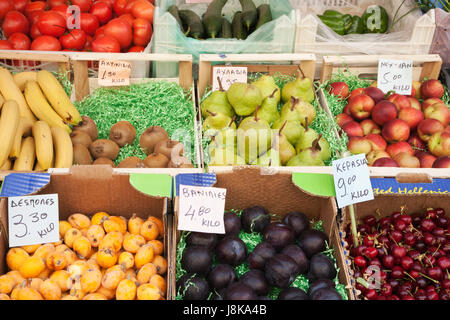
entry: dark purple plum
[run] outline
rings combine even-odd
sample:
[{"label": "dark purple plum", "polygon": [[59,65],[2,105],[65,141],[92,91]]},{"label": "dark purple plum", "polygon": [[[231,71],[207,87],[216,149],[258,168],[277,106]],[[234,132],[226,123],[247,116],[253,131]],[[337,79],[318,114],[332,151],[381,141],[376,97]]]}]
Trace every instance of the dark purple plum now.
[{"label": "dark purple plum", "polygon": [[273,257],[276,253],[276,251],[274,247],[269,243],[264,241],[264,242],[259,243],[249,255],[248,254],[247,263],[251,269],[255,269],[264,270],[267,260]]},{"label": "dark purple plum", "polygon": [[288,226],[284,224],[280,223],[270,223],[264,230],[263,235],[263,239],[272,245],[277,251],[281,251],[285,247],[295,242],[295,234],[293,230]]},{"label": "dark purple plum", "polygon": [[328,238],[324,232],[318,230],[310,229],[302,232],[298,240],[299,245],[303,250],[309,259],[314,255],[323,251],[326,250],[326,242],[328,242]]},{"label": "dark purple plum", "polygon": [[244,274],[239,278],[239,282],[240,282],[249,286],[257,295],[262,296],[266,295],[268,294],[270,289],[268,284],[265,278],[265,275],[263,271],[255,269],[251,269],[253,270],[250,270]]},{"label": "dark purple plum", "polygon": [[178,290],[177,292],[183,296],[183,300],[205,300],[209,297],[210,291],[209,286],[206,280],[201,277],[191,273],[187,273],[178,280],[177,285]]},{"label": "dark purple plum", "polygon": [[333,288],[335,287],[335,283],[332,280],[328,279],[317,279],[310,283],[308,290],[308,295],[310,296],[316,291],[323,288]]},{"label": "dark purple plum", "polygon": [[295,261],[298,266],[298,273],[303,274],[304,274],[308,271],[309,267],[309,261],[306,255],[302,249],[297,245],[293,244],[291,244],[284,248],[281,253],[285,254],[292,258]]},{"label": "dark purple plum", "polygon": [[287,225],[291,227],[294,231],[297,237],[304,231],[310,228],[310,222],[308,218],[305,214],[298,212],[290,212],[283,218],[282,222]]},{"label": "dark purple plum", "polygon": [[235,269],[231,266],[227,264],[218,264],[210,271],[207,277],[207,280],[211,288],[214,289],[219,290],[227,287],[238,279]]},{"label": "dark purple plum", "polygon": [[333,288],[323,288],[317,290],[310,296],[311,300],[342,300],[342,298],[340,294]]},{"label": "dark purple plum", "polygon": [[267,296],[260,296],[259,295],[258,300],[265,301],[271,301],[271,299]]},{"label": "dark purple plum", "polygon": [[273,258],[269,259],[266,265],[265,270],[265,275],[267,280],[270,285],[280,288],[286,288],[290,286],[295,279],[297,274],[296,273],[298,267],[294,260],[290,257],[284,254],[276,254]]},{"label": "dark purple plum", "polygon": [[184,249],[181,261],[181,264],[184,270],[185,270],[189,273],[193,273],[206,274],[208,273],[212,265],[213,259],[213,254],[211,250],[209,250],[205,247],[200,247],[197,246],[193,247],[187,247]]},{"label": "dark purple plum", "polygon": [[253,290],[248,286],[242,283],[237,282],[231,285],[227,288],[225,296],[225,300],[257,300],[257,296]]},{"label": "dark purple plum", "polygon": [[313,256],[310,261],[310,273],[313,279],[328,279],[332,280],[336,277],[337,273],[333,260],[329,257],[320,253]]},{"label": "dark purple plum", "polygon": [[240,233],[241,229],[241,220],[239,216],[232,212],[226,212],[225,211],[224,216],[225,235],[236,235],[236,236]]},{"label": "dark purple plum", "polygon": [[216,247],[216,256],[219,262],[224,264],[228,264],[232,266],[237,266],[244,262],[247,256],[247,249],[245,244],[239,237],[235,236],[229,236],[224,238],[220,241]]},{"label": "dark purple plum", "polygon": [[212,290],[211,300],[215,301],[224,300],[226,291],[226,288],[222,288],[224,289],[216,290]]},{"label": "dark purple plum", "polygon": [[255,207],[250,207],[243,210],[241,217],[242,228],[247,232],[254,232],[258,233],[262,232],[265,228],[270,222],[270,216],[268,212],[264,207],[260,206],[253,206]]},{"label": "dark purple plum", "polygon": [[187,246],[196,246],[205,247],[209,249],[209,250],[213,250],[217,243],[217,234],[207,233],[191,232],[186,238],[186,242]]},{"label": "dark purple plum", "polygon": [[278,300],[309,300],[309,296],[302,290],[298,288],[290,287],[289,287],[280,292],[279,297],[278,295]]}]

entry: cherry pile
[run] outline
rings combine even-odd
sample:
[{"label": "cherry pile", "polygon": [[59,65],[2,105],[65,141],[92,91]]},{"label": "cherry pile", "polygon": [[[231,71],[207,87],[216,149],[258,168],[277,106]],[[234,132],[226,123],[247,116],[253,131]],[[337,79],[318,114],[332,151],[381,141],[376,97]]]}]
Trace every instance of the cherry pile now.
[{"label": "cherry pile", "polygon": [[[400,212],[395,212],[378,220],[374,215],[368,215],[362,219],[362,223],[357,226],[360,241],[359,246],[354,247],[350,224],[346,227],[346,240],[349,247],[354,273],[354,277],[357,281],[355,287],[360,290],[364,298],[370,300],[450,300],[450,245],[449,218],[445,216],[445,209],[440,208],[436,209],[428,209],[422,214],[418,213],[411,215]],[[379,272],[373,273],[377,268],[370,266],[379,266]]]}]

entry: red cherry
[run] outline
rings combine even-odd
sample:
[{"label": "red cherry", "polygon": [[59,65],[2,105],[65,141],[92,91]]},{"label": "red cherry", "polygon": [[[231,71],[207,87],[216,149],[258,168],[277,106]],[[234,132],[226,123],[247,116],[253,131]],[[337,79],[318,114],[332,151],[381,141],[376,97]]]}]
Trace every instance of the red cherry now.
[{"label": "red cherry", "polygon": [[420,274],[418,271],[412,270],[408,273],[412,276],[411,277],[415,278],[413,279],[417,279],[422,276]]},{"label": "red cherry", "polygon": [[369,266],[378,266],[380,269],[382,266],[382,265],[380,261],[378,260],[380,259],[372,259],[371,261],[370,259]]},{"label": "red cherry", "polygon": [[374,300],[377,299],[378,295],[376,291],[374,290],[376,289],[369,289],[368,291],[367,289],[366,295],[365,293],[366,298],[370,300]]},{"label": "red cherry", "polygon": [[392,295],[387,299],[390,300],[400,300],[400,298],[396,295]]},{"label": "red cherry", "polygon": [[404,295],[402,298],[402,300],[415,300],[415,298],[413,296],[409,295]]},{"label": "red cherry", "polygon": [[364,251],[364,255],[370,259],[374,259],[377,256],[378,252],[376,248],[372,247],[367,247]]},{"label": "red cherry", "polygon": [[357,247],[352,249],[351,252],[352,255],[356,257],[356,256],[360,256],[363,255],[364,250],[368,247],[364,245],[361,245]]},{"label": "red cherry", "polygon": [[404,272],[403,268],[402,268],[398,266],[394,266],[392,269],[391,276],[392,277],[395,279],[399,279],[403,277],[404,273]]},{"label": "red cherry", "polygon": [[392,223],[392,219],[389,217],[384,217],[380,219],[379,223],[381,227],[388,226]]},{"label": "red cherry", "polygon": [[443,280],[441,284],[443,289],[450,290],[450,278],[447,278]]},{"label": "red cherry", "polygon": [[432,293],[427,293],[427,296],[428,300],[439,300],[439,295],[435,292],[430,292]]},{"label": "red cherry", "polygon": [[422,241],[417,241],[415,245],[415,248],[421,253],[423,253],[427,251],[427,245]]},{"label": "red cherry", "polygon": [[410,232],[406,232],[405,234],[404,232],[403,239],[404,243],[410,246],[414,245],[414,244],[416,240],[415,241],[415,236]]},{"label": "red cherry", "polygon": [[387,246],[390,242],[389,238],[385,235],[382,235],[378,237],[378,241],[379,243],[384,245]]},{"label": "red cherry", "polygon": [[430,233],[425,233],[424,236],[424,242],[429,246],[434,246],[436,243],[436,238]]},{"label": "red cherry", "polygon": [[408,225],[410,225],[412,222],[412,217],[409,215],[403,214],[405,215],[400,216],[400,218],[399,219],[406,223]]},{"label": "red cherry", "polygon": [[409,251],[408,252],[408,257],[409,255],[412,259],[416,260],[420,255],[420,253],[416,250],[411,250]]},{"label": "red cherry", "polygon": [[423,262],[424,262],[426,266],[432,267],[436,264],[436,260],[435,257],[429,254],[427,254],[424,259]]},{"label": "red cherry", "polygon": [[397,220],[397,217],[398,219],[401,215],[401,212],[395,212],[391,214],[391,219],[392,217],[393,221]]},{"label": "red cherry", "polygon": [[355,265],[361,268],[362,268],[366,267],[367,263],[367,262],[363,256],[359,256],[355,257],[354,261]]},{"label": "red cherry", "polygon": [[417,286],[422,289],[425,289],[427,286],[428,285],[428,281],[424,278],[423,277],[421,278],[416,279]]},{"label": "red cherry", "polygon": [[445,230],[441,227],[436,227],[432,232],[433,235],[436,236],[445,236]]},{"label": "red cherry", "polygon": [[394,242],[398,243],[402,240],[403,236],[402,232],[398,230],[394,230],[392,231],[391,231],[390,235]]},{"label": "red cherry", "polygon": [[363,244],[369,247],[374,245],[374,237],[373,237],[370,235],[366,236],[368,237],[364,237],[363,242]]},{"label": "red cherry", "polygon": [[438,259],[437,263],[440,268],[444,270],[450,268],[450,259],[446,257],[442,257]]},{"label": "red cherry", "polygon": [[373,215],[369,215],[365,217],[364,218],[363,220],[364,224],[371,226],[374,226],[376,224],[377,220]]},{"label": "red cherry", "polygon": [[420,300],[423,301],[427,300],[427,295],[425,291],[426,290],[421,289],[418,289],[415,295],[416,300]]},{"label": "red cherry", "polygon": [[439,281],[439,280],[443,279],[443,273],[441,268],[437,267],[434,267],[427,269],[427,275],[431,278]]},{"label": "red cherry", "polygon": [[414,261],[411,257],[407,256],[406,256],[401,259],[401,265],[405,270],[409,270],[414,262]]},{"label": "red cherry", "polygon": [[442,208],[439,208],[435,209],[435,210],[438,217],[442,217],[445,216],[445,210]]},{"label": "red cherry", "polygon": [[390,284],[394,292],[397,290],[400,285],[400,284],[399,280],[392,278],[390,278],[387,283],[389,283],[389,286]]},{"label": "red cherry", "polygon": [[432,210],[427,210],[424,215],[426,217],[430,219],[435,219],[437,216],[437,212],[435,210],[431,209]]},{"label": "red cherry", "polygon": [[387,256],[383,257],[382,262],[383,260],[383,265],[388,268],[392,268],[394,265],[394,257],[390,255],[385,255]]},{"label": "red cherry", "polygon": [[380,292],[383,296],[387,296],[385,297],[392,295],[393,290],[391,285],[387,283],[386,283],[381,286],[381,288]]},{"label": "red cherry", "polygon": [[415,271],[423,273],[424,271],[424,269],[420,262],[416,261],[411,265],[410,269]]},{"label": "red cherry", "polygon": [[365,294],[367,292],[367,288],[365,288],[362,284],[358,283],[356,283],[355,288],[360,291],[361,291],[362,294]]},{"label": "red cherry", "polygon": [[382,296],[378,296],[377,300],[387,300],[387,298],[385,296],[381,295]]},{"label": "red cherry", "polygon": [[438,226],[443,228],[447,228],[449,219],[446,217],[438,217],[436,220],[437,227]]},{"label": "red cherry", "polygon": [[449,301],[450,299],[450,295],[449,290],[441,290],[440,294],[439,295],[439,299],[443,301]]},{"label": "red cherry", "polygon": [[395,229],[399,231],[404,231],[406,229],[407,225],[403,220],[399,218],[399,220],[398,218],[394,224]]},{"label": "red cherry", "polygon": [[435,240],[437,245],[441,245],[441,246],[445,244],[447,240],[445,236],[435,236]]},{"label": "red cherry", "polygon": [[420,224],[420,228],[424,231],[427,232],[431,232],[436,226],[434,222],[430,219],[426,218],[425,219],[424,218]]},{"label": "red cherry", "polygon": [[394,257],[395,258],[402,258],[406,256],[407,252],[405,248],[395,245],[392,250],[392,254]]}]

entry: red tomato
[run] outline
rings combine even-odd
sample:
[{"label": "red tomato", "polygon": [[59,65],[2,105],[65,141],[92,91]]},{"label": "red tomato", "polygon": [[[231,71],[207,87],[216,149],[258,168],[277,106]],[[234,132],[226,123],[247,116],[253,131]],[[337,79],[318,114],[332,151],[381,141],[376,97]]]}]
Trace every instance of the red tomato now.
[{"label": "red tomato", "polygon": [[11,0],[0,0],[0,22],[1,22],[7,13],[14,10],[14,2]]},{"label": "red tomato", "polygon": [[125,8],[127,4],[128,0],[115,0],[113,6],[114,11],[117,16],[120,16],[125,13]]},{"label": "red tomato", "polygon": [[129,47],[128,52],[142,52],[146,49],[144,47],[140,46],[134,46],[130,48]]},{"label": "red tomato", "polygon": [[64,49],[71,49],[82,50],[85,45],[87,38],[86,33],[82,30],[77,29],[73,29],[70,33],[65,34],[59,38],[61,44]]},{"label": "red tomato", "polygon": [[17,11],[11,11],[6,14],[6,15],[3,22],[2,27],[5,37],[9,37],[12,33],[19,32],[27,34],[29,30],[29,23],[26,17],[21,13]]},{"label": "red tomato", "polygon": [[62,5],[66,5],[68,6],[69,4],[69,0],[47,0],[49,7],[49,8],[53,9],[55,7]]},{"label": "red tomato", "polygon": [[130,14],[124,14],[119,17],[120,19],[124,19],[131,26],[133,25],[133,22],[135,18]]},{"label": "red tomato", "polygon": [[13,48],[11,44],[8,40],[0,40],[0,50],[13,50]]},{"label": "red tomato", "polygon": [[132,9],[133,6],[136,1],[137,0],[128,0],[124,10],[124,13],[131,13]]},{"label": "red tomato", "polygon": [[36,23],[35,23],[31,26],[30,30],[30,34],[29,32],[31,39],[33,39],[33,40],[43,35],[42,34],[41,32],[40,32],[38,27]]},{"label": "red tomato", "polygon": [[87,34],[93,36],[98,28],[99,28],[99,23],[98,19],[94,15],[87,13],[81,13],[80,18],[80,26],[83,31]]},{"label": "red tomato", "polygon": [[134,17],[138,18],[142,18],[147,20],[151,23],[153,23],[154,7],[152,4],[145,0],[139,0],[135,1],[132,7],[131,13],[132,13]]},{"label": "red tomato", "polygon": [[92,0],[71,0],[71,4],[74,5],[79,6],[81,12],[88,12],[92,4]]},{"label": "red tomato", "polygon": [[44,10],[37,10],[29,13],[27,17],[30,24],[31,25],[35,24],[38,20],[41,14],[44,13]]},{"label": "red tomato", "polygon": [[111,37],[106,35],[95,39],[92,43],[92,51],[95,52],[111,52],[120,53],[120,45],[118,41],[113,37]]},{"label": "red tomato", "polygon": [[68,7],[68,5],[62,4],[63,5],[58,5],[53,7],[51,11],[59,13],[67,20],[68,19],[70,15],[67,11]]},{"label": "red tomato", "polygon": [[13,33],[8,39],[12,46],[14,50],[29,50],[31,45],[31,41],[28,36],[22,33]]},{"label": "red tomato", "polygon": [[58,39],[52,36],[44,35],[42,35],[34,40],[31,45],[31,50],[44,51],[60,51],[61,49],[61,45]]},{"label": "red tomato", "polygon": [[100,27],[100,28],[96,30],[94,37],[94,38],[98,38],[105,35],[105,26],[104,26]]},{"label": "red tomato", "polygon": [[132,33],[132,29],[129,24],[122,19],[116,18],[109,22],[105,26],[105,35],[113,37],[117,39],[122,49],[130,46],[132,41],[133,34]]},{"label": "red tomato", "polygon": [[138,18],[134,20],[133,25],[133,41],[134,45],[138,46],[142,46],[145,47],[150,42],[152,34],[152,27],[150,22],[145,19],[139,18]]},{"label": "red tomato", "polygon": [[92,51],[92,46],[93,38],[91,36],[87,35],[86,36],[86,41],[84,46],[82,50],[85,51]]},{"label": "red tomato", "polygon": [[25,14],[29,19],[29,14],[34,11],[43,11],[46,9],[46,5],[47,6],[45,1],[36,1],[34,2],[30,2],[26,5],[25,10]]},{"label": "red tomato", "polygon": [[97,2],[92,5],[92,6],[89,12],[90,13],[97,17],[101,25],[105,24],[106,23],[112,18],[112,10],[110,6],[107,3],[103,2]]},{"label": "red tomato", "polygon": [[43,35],[47,35],[57,37],[59,37],[63,35],[66,29],[66,20],[59,13],[52,11],[47,11],[40,15],[37,24],[39,30]]},{"label": "red tomato", "polygon": [[107,3],[112,9],[115,1],[116,0],[96,0],[98,1],[94,1],[94,3],[101,2]]},{"label": "red tomato", "polygon": [[23,13],[27,4],[30,1],[28,0],[14,0],[14,10],[16,10]]}]

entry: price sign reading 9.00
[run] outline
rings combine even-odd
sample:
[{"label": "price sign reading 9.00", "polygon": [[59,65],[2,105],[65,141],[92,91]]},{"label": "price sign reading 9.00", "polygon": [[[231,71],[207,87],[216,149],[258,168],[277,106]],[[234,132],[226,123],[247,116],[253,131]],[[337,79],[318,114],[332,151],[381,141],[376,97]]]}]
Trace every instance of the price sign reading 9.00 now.
[{"label": "price sign reading 9.00", "polygon": [[12,247],[47,243],[59,241],[59,219],[58,194],[17,197],[8,197],[8,214],[9,236],[9,246]]}]

